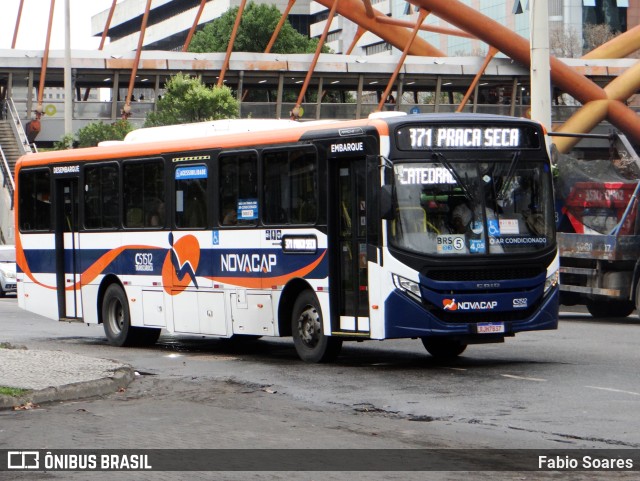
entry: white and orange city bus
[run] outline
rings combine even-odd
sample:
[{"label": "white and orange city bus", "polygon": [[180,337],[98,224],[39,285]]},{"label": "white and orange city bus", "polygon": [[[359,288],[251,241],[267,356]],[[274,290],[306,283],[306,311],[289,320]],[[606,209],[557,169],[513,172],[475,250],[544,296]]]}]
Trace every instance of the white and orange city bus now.
[{"label": "white and orange city bus", "polygon": [[109,342],[117,346],[153,344],[163,328],[169,332],[224,337],[292,336],[300,358],[316,363],[335,359],[344,340],[419,338],[433,356],[458,356],[468,344],[500,342],[518,332],[558,327],[558,260],[555,233],[551,166],[541,126],[527,119],[487,115],[429,114],[381,116],[355,121],[311,122],[236,120],[134,131],[126,141],[96,147],[26,155],[16,164],[16,226],[19,306],[55,320],[102,324]]}]

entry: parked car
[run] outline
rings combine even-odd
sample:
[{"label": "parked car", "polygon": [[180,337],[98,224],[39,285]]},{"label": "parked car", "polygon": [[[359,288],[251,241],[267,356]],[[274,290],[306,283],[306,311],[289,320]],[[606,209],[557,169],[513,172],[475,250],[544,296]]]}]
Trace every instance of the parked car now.
[{"label": "parked car", "polygon": [[16,292],[16,257],[15,246],[11,245],[0,245],[0,297],[5,297],[6,293]]}]

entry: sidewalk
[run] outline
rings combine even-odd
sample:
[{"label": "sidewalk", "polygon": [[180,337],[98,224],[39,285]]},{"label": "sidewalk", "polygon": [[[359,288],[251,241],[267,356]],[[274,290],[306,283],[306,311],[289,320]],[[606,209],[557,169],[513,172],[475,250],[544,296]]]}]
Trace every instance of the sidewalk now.
[{"label": "sidewalk", "polygon": [[61,351],[30,350],[19,348],[0,348],[0,387],[19,388],[29,390],[17,397],[0,394],[0,409],[6,409],[31,403],[36,404],[55,401],[63,401],[110,394],[126,386],[133,380],[135,373],[131,366],[108,360],[88,357]]}]

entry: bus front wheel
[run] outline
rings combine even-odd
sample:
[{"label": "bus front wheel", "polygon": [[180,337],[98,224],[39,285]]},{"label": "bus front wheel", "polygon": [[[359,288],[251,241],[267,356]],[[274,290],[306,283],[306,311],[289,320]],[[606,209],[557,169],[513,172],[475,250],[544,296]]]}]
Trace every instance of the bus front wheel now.
[{"label": "bus front wheel", "polygon": [[106,336],[110,344],[118,347],[139,345],[151,345],[156,342],[160,334],[161,329],[151,328],[143,328],[131,326],[130,312],[127,298],[122,288],[116,284],[112,284],[107,289],[105,293],[102,305],[102,316],[103,324]]},{"label": "bus front wheel", "polygon": [[464,352],[468,345],[458,341],[434,338],[421,338],[422,343],[431,356],[437,359],[452,359],[457,357]]},{"label": "bus front wheel", "polygon": [[323,321],[318,299],[314,293],[309,290],[305,290],[298,297],[294,305],[292,316],[292,333],[296,350],[299,356],[303,361],[316,363],[333,361],[339,354],[342,344],[342,340],[331,336],[326,336],[323,331]]}]

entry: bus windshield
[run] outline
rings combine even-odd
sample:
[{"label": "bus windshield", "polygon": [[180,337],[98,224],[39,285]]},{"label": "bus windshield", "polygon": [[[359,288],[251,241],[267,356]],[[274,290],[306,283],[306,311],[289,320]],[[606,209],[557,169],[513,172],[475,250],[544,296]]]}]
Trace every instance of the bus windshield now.
[{"label": "bus windshield", "polygon": [[477,160],[449,161],[442,155],[434,155],[434,162],[394,161],[395,187],[394,205],[395,217],[389,224],[389,238],[391,246],[416,253],[432,255],[499,255],[540,251],[555,243],[554,212],[551,173],[548,164],[541,161],[525,161],[520,159],[520,154],[517,150],[511,157],[502,161]]}]

